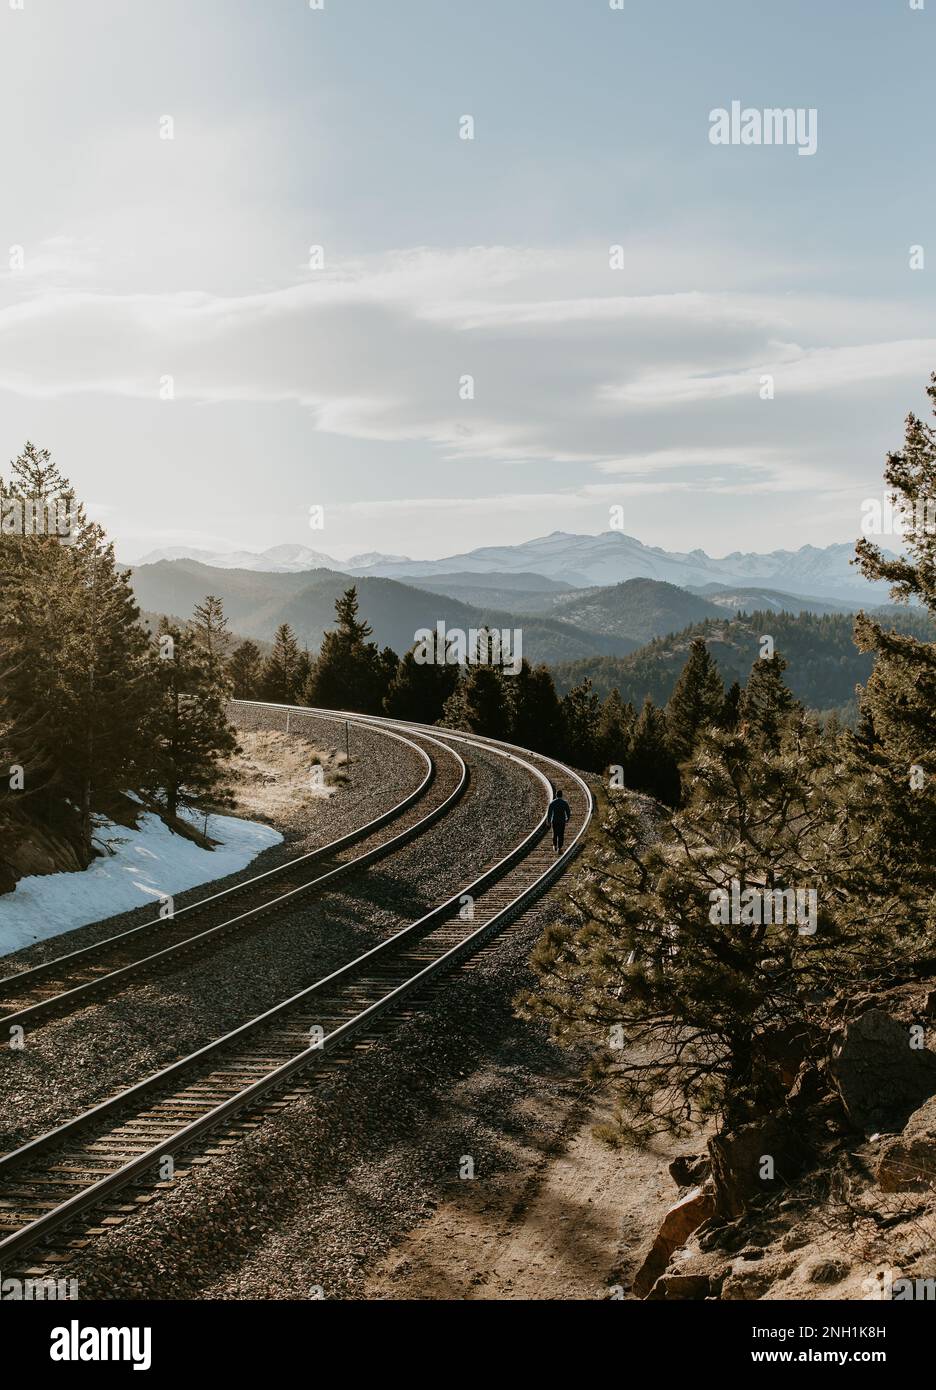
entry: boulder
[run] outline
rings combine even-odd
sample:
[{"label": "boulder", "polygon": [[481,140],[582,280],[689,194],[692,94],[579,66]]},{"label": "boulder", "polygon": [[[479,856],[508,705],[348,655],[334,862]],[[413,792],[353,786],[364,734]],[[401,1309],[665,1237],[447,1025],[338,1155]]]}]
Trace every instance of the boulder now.
[{"label": "boulder", "polygon": [[878,1183],[884,1192],[897,1192],[929,1187],[936,1183],[936,1097],[933,1097],[916,1110],[910,1117],[900,1135],[885,1142],[879,1155],[876,1173]]},{"label": "boulder", "polygon": [[698,1232],[690,1237],[686,1245],[675,1253],[662,1275],[658,1278],[647,1296],[648,1300],[684,1301],[718,1298],[725,1278],[731,1269],[731,1260],[722,1253],[704,1253],[698,1246]]},{"label": "boulder", "polygon": [[698,1241],[700,1249],[705,1252],[716,1251],[736,1253],[749,1242],[746,1227],[746,1219],[742,1217],[735,1221],[727,1221],[717,1214],[699,1230]]},{"label": "boulder", "polygon": [[866,1131],[899,1130],[912,1112],[936,1092],[936,1054],[924,1049],[912,1047],[909,1030],[882,1010],[872,1008],[847,1024],[837,1036],[828,1070],[830,1078],[840,1097],[848,1119],[855,1127]]},{"label": "boulder", "polygon": [[721,1298],[726,1301],[757,1300],[763,1297],[775,1282],[786,1277],[795,1269],[797,1262],[796,1257],[776,1255],[759,1262],[746,1261],[739,1257],[735,1259],[721,1289]]},{"label": "boulder", "polygon": [[710,1161],[707,1154],[700,1155],[680,1156],[670,1162],[668,1169],[671,1176],[678,1187],[696,1186],[705,1181],[710,1175]]},{"label": "boulder", "polygon": [[635,1276],[633,1284],[634,1293],[641,1298],[646,1296],[666,1268],[673,1253],[684,1245],[694,1231],[714,1213],[714,1201],[712,1193],[702,1187],[696,1187],[667,1210],[649,1253]]},{"label": "boulder", "polygon": [[[717,1214],[732,1218],[741,1216],[754,1198],[786,1188],[802,1169],[808,1157],[808,1150],[799,1133],[787,1116],[781,1114],[754,1121],[731,1132],[715,1136],[709,1142]],[[772,1165],[765,1164],[765,1159],[772,1159]]]},{"label": "boulder", "polygon": [[681,1300],[702,1300],[711,1296],[713,1291],[710,1279],[704,1274],[663,1274],[656,1281],[647,1295],[647,1301],[664,1300],[674,1301]]}]

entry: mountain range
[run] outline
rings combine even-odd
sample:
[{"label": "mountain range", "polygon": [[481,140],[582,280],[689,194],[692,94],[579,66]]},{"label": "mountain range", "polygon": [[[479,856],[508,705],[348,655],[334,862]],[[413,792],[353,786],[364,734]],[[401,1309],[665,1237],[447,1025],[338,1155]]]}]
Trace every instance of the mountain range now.
[{"label": "mountain range", "polygon": [[[522,630],[523,654],[533,663],[563,663],[625,656],[655,639],[685,630],[689,626],[753,612],[846,616],[861,604],[750,585],[709,584],[684,588],[659,579],[633,578],[615,584],[580,587],[530,571],[451,571],[404,580],[323,567],[299,570],[218,566],[187,558],[170,558],[135,567],[131,574],[138,604],[147,613],[186,618],[208,592],[222,598],[232,632],[269,643],[280,625],[287,622],[310,651],[318,650],[324,632],[333,625],[335,600],[354,581],[363,618],[372,626],[375,641],[401,654],[412,645],[417,629],[434,628],[439,621],[466,631],[484,626]],[[266,554],[284,565],[296,559],[295,547],[280,547]],[[867,591],[860,596],[868,608],[876,608]]]},{"label": "mountain range", "polygon": [[654,579],[688,589],[703,589],[709,585],[757,587],[855,604],[887,601],[887,585],[868,583],[851,563],[855,548],[849,543],[759,553],[737,550],[721,558],[712,558],[702,548],[683,553],[650,546],[617,530],[589,536],[558,531],[517,545],[489,546],[436,560],[417,560],[370,551],[343,562],[301,545],[279,545],[265,551],[221,554],[178,547],[149,553],[139,564],[148,565],[162,560],[193,559],[212,567],[288,574],[321,568],[361,577],[421,581],[434,577],[506,575],[546,578],[576,589],[619,584],[633,578]]},{"label": "mountain range", "polygon": [[323,553],[302,545],[294,544],[281,544],[259,552],[246,551],[218,552],[181,546],[169,547],[149,552],[137,562],[139,566],[174,560],[192,560],[217,568],[250,570],[271,573],[302,572],[320,568],[363,570],[382,563],[407,563],[406,557],[372,551],[356,555],[343,564]]},{"label": "mountain range", "polygon": [[615,585],[574,588],[568,584],[533,574],[457,572],[406,579],[407,585],[454,597],[477,606],[507,608],[515,613],[549,615],[605,633],[617,632],[646,639],[674,630],[682,623],[728,611],[733,613],[754,611],[830,613],[854,612],[860,606],[877,607],[861,594],[862,603],[798,594],[754,586],[708,584],[683,588],[660,580],[634,578]]},{"label": "mountain range", "polygon": [[[361,616],[370,624],[377,644],[405,653],[419,628],[435,629],[437,622],[466,631],[487,626],[522,630],[522,653],[533,665],[544,662],[552,666],[560,692],[588,676],[602,696],[615,686],[637,705],[647,694],[664,703],[683,665],[693,636],[704,636],[727,681],[746,678],[763,632],[770,632],[790,664],[788,679],[793,689],[811,708],[853,710],[854,685],[868,677],[871,656],[858,652],[852,639],[853,613],[861,605],[749,585],[708,584],[690,589],[655,579],[633,578],[616,584],[573,588],[568,582],[525,571],[451,571],[406,582],[378,576],[357,576],[324,567],[298,571],[216,567],[192,559],[166,559],[132,569],[135,596],[152,627],[161,613],[184,620],[209,592],[221,598],[232,632],[268,644],[281,624],[288,622],[301,642],[314,652],[333,623],[335,601],[352,581],[357,585]],[[889,609],[865,602],[899,626],[921,623],[925,616],[919,609]]]},{"label": "mountain range", "polygon": [[[230,627],[238,636],[270,641],[279,625],[289,623],[301,643],[317,651],[325,630],[334,626],[335,601],[352,581],[347,574],[324,568],[299,572],[263,572],[241,569],[222,569],[187,559],[173,559],[135,567],[131,576],[137,604],[148,614],[161,614],[185,619],[208,593],[221,597]],[[484,626],[522,628],[522,654],[533,663],[573,660],[593,654],[622,655],[635,649],[641,641],[617,631],[586,631],[571,621],[549,615],[518,615],[491,602],[481,606],[388,579],[363,577],[356,580],[361,616],[372,626],[374,641],[401,654],[412,646],[417,629],[434,628],[439,621],[466,631]]]}]

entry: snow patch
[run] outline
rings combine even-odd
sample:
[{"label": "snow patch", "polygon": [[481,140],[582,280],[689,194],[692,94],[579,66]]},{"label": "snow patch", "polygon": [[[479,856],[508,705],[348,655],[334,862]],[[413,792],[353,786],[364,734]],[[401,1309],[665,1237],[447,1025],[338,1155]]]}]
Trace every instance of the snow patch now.
[{"label": "snow patch", "polygon": [[[95,827],[94,844],[106,852],[83,871],[29,876],[20,880],[12,893],[0,895],[0,955],[11,953],[28,945],[152,902],[157,906],[161,895],[171,895],[242,870],[263,850],[282,841],[282,834],[265,824],[215,814],[208,818],[207,835],[220,842],[212,852],[170,831],[156,814],[143,814],[136,830],[105,821]],[[202,816],[192,818],[199,830],[205,828]]]}]

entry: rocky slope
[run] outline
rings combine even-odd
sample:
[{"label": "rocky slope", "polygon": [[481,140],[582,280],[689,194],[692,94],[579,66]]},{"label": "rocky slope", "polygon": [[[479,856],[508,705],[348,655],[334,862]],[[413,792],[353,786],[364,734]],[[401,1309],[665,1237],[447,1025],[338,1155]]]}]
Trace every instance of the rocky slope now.
[{"label": "rocky slope", "polygon": [[936,1099],[936,1054],[925,1046],[936,1011],[936,980],[902,984],[884,993],[840,1003],[826,1063],[801,1063],[782,1109],[728,1137],[714,1137],[694,1160],[670,1165],[678,1193],[632,1286],[634,1296],[655,1299],[912,1299],[936,1296]]}]

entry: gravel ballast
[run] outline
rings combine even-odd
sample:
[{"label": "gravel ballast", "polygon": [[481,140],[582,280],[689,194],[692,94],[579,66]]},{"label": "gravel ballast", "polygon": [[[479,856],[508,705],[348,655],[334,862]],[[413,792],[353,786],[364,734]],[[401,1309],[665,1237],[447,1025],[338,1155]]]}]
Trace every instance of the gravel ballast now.
[{"label": "gravel ballast", "polygon": [[49,1021],[28,1034],[24,1050],[0,1050],[0,1141],[7,1150],[188,1053],[304,987],[404,925],[463,886],[501,856],[542,813],[543,790],[522,770],[487,751],[470,751],[472,782],[462,800],[442,821],[400,851],[323,895],[314,895],[277,914],[267,929],[220,937],[210,955],[191,957],[171,973],[128,987],[65,1018]]},{"label": "gravel ballast", "polygon": [[[464,969],[442,981],[419,1010],[396,1021],[384,1036],[321,1076],[310,1090],[204,1166],[196,1166],[163,1191],[163,1197],[91,1243],[68,1264],[68,1275],[78,1279],[81,1298],[358,1299],[383,1252],[432,1210],[459,1179],[466,1156],[473,1160],[477,1182],[486,1182],[515,1162],[517,1145],[529,1144],[545,1150],[560,1144],[570,1111],[584,1098],[575,1060],[548,1041],[541,1026],[514,1018],[511,1000],[531,979],[526,959],[538,936],[557,911],[554,896],[537,903]],[[534,1112],[527,1102],[534,1091],[538,1102]]]}]

